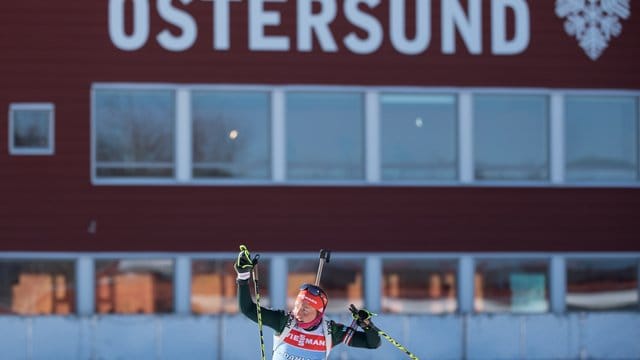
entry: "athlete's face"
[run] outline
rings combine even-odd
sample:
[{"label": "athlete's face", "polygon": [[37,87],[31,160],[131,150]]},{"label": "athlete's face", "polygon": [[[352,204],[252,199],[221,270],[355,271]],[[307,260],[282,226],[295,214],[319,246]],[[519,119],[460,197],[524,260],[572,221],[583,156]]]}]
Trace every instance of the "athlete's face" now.
[{"label": "athlete's face", "polygon": [[294,305],[293,314],[298,322],[309,322],[315,319],[318,313],[318,311],[305,301],[300,299],[297,299]]}]

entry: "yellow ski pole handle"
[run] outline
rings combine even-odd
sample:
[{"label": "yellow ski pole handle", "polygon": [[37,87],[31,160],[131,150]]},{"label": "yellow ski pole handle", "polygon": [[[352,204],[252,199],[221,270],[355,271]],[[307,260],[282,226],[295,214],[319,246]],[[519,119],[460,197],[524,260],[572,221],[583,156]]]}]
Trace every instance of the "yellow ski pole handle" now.
[{"label": "yellow ski pole handle", "polygon": [[245,245],[240,245],[240,251],[244,253],[245,256],[249,259],[250,259],[250,253],[248,249]]}]

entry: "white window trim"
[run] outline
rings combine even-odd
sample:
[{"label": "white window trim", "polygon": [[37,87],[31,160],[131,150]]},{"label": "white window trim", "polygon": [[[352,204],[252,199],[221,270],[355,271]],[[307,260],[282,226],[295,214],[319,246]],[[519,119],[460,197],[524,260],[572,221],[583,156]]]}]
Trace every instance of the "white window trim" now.
[{"label": "white window trim", "polygon": [[[192,132],[191,109],[191,91],[183,87],[176,89],[175,96],[176,107],[175,135],[175,177],[178,182],[182,183],[186,183],[192,180]],[[177,145],[182,143],[182,147]]]},{"label": "white window trim", "polygon": [[550,181],[554,184],[562,184],[565,180],[565,138],[564,134],[565,114],[565,99],[564,94],[557,92],[553,92],[550,96],[550,132],[549,136],[550,152],[550,156],[549,160],[550,164]]},{"label": "white window trim", "polygon": [[381,156],[380,133],[380,105],[379,92],[368,90],[365,94],[365,117],[364,121],[365,131],[364,143],[365,149],[365,178],[367,182],[373,183],[377,183],[381,181]]},{"label": "white window trim", "polygon": [[[8,150],[11,155],[53,155],[55,152],[55,105],[52,103],[11,103],[9,107],[9,118],[8,141]],[[49,113],[49,118],[48,147],[44,148],[30,147],[25,147],[17,148],[14,143],[14,111],[31,111],[29,110],[48,111]]]}]

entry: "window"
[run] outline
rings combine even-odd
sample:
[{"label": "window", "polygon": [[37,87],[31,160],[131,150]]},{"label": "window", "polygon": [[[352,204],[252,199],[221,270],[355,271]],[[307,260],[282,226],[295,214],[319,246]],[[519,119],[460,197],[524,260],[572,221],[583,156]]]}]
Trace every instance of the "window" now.
[{"label": "window", "polygon": [[[238,313],[237,290],[236,279],[237,275],[233,267],[233,261],[226,260],[207,260],[200,259],[192,261],[191,298],[191,308],[193,313],[198,314]],[[258,268],[259,279],[260,305],[268,307],[270,303],[269,288],[269,261],[261,259]],[[251,291],[254,292],[254,286],[250,285]]]},{"label": "window", "polygon": [[403,94],[383,94],[380,98],[381,150],[382,180],[457,180],[457,160],[456,101],[454,95]]},{"label": "window", "polygon": [[54,105],[46,103],[24,103],[20,104],[11,104],[9,112],[9,150],[10,154],[19,155],[50,155],[54,153]]},{"label": "window", "polygon": [[73,261],[59,260],[8,260],[0,259],[0,314],[39,315],[48,315],[52,314],[67,315],[75,312],[75,273]]},{"label": "window", "polygon": [[568,96],[566,100],[566,177],[568,181],[633,181],[638,179],[638,105],[635,97],[624,97]]},{"label": "window", "polygon": [[638,261],[631,259],[604,259],[600,260],[584,259],[573,259],[567,261],[567,287],[566,302],[568,311],[626,310],[639,310],[638,283]]},{"label": "window", "polygon": [[[363,306],[364,291],[363,282],[364,260],[359,260],[331,259],[331,263],[324,267],[320,287],[327,293],[328,301],[326,312],[339,313],[348,313],[349,304],[354,304],[358,309]],[[305,283],[314,283],[317,275],[318,259],[307,259],[305,260],[288,260],[288,267],[289,271],[288,278],[287,303],[290,309],[293,305],[300,286]]]},{"label": "window", "polygon": [[169,313],[173,311],[173,280],[174,268],[173,261],[169,259],[124,259],[120,260],[99,260],[95,262],[96,290],[96,313],[136,314]]},{"label": "window", "polygon": [[95,91],[94,127],[95,135],[95,175],[102,178],[121,177],[172,178],[174,174],[175,132],[175,99],[174,92],[170,90],[134,90],[100,89]]},{"label": "window", "polygon": [[[550,185],[552,163],[554,171],[553,182],[609,185],[613,182],[638,182],[640,178],[640,138],[639,99],[636,92],[624,91],[630,95],[573,95],[553,97],[554,119],[565,121],[551,126],[551,98],[549,91],[467,90],[445,93],[419,88],[366,88],[366,92],[377,96],[365,97],[365,90],[324,86],[282,87],[247,85],[210,85],[96,84],[92,91],[92,182],[98,184],[198,184],[217,185],[287,183],[329,184],[362,183],[404,185],[464,182],[489,185],[504,183]],[[11,145],[12,152],[39,153],[48,145],[53,153],[53,105],[49,105],[51,124],[47,129],[44,113],[31,105],[28,115],[39,119],[24,121],[23,128],[9,131],[13,145],[15,131],[23,138],[38,138],[43,147],[18,149]],[[473,101],[458,101],[458,94]],[[378,98],[378,104],[366,102]],[[565,114],[556,113],[563,107]]]},{"label": "window", "polygon": [[548,279],[548,261],[542,260],[486,259],[488,260],[477,260],[474,283],[475,288],[474,303],[475,312],[499,312],[532,313],[547,312],[549,308]]},{"label": "window", "polygon": [[457,262],[452,260],[432,260],[404,258],[400,260],[383,260],[382,308],[383,312],[398,313],[430,313],[434,314],[447,313],[452,313],[457,310],[456,271]]},{"label": "window", "polygon": [[270,165],[270,98],[267,92],[248,92],[194,91],[192,95],[193,178],[232,178],[267,179],[271,178]]},{"label": "window", "polygon": [[286,134],[287,178],[291,180],[364,180],[364,106],[362,93],[352,93],[292,92],[287,94],[286,101]]},{"label": "window", "polygon": [[474,100],[474,109],[473,140],[475,153],[474,168],[476,180],[537,181],[549,179],[549,141],[548,100],[546,96],[528,95],[475,95]]}]

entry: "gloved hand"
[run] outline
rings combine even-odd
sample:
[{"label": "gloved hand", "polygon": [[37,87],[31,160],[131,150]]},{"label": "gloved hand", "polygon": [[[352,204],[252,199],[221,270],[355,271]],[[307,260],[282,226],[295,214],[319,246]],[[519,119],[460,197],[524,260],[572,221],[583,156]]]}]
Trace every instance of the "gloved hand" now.
[{"label": "gloved hand", "polygon": [[237,279],[244,280],[250,279],[249,278],[254,265],[253,261],[251,260],[250,253],[245,245],[240,245],[240,251],[237,258],[236,262],[234,264],[234,268],[237,273]]},{"label": "gloved hand", "polygon": [[357,321],[358,326],[365,330],[369,330],[373,324],[370,317],[377,315],[365,309],[358,310],[352,303],[349,309],[352,313],[352,317]]}]

